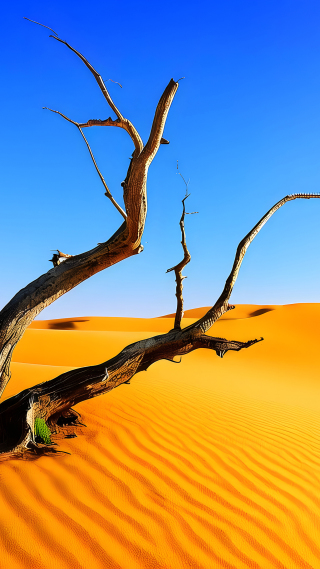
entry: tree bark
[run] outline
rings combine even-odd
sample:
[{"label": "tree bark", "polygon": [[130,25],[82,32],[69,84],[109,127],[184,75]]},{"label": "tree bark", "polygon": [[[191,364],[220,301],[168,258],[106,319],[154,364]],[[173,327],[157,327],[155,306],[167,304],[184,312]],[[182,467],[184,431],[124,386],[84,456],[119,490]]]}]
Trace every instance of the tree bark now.
[{"label": "tree bark", "polygon": [[239,351],[256,343],[261,340],[255,340],[247,342],[229,341],[223,338],[216,338],[203,335],[194,327],[187,330],[176,330],[131,344],[125,348],[116,356],[98,365],[76,369],[65,373],[47,382],[42,383],[24,391],[0,404],[0,459],[19,457],[31,458],[40,454],[56,452],[55,447],[36,436],[36,421],[42,420],[50,432],[51,444],[63,437],[75,436],[80,425],[79,416],[71,407],[82,401],[103,394],[128,381],[139,372],[145,371],[154,363],[162,359],[173,361],[174,356],[184,355],[196,349],[202,348],[214,350],[221,358],[229,350]]}]

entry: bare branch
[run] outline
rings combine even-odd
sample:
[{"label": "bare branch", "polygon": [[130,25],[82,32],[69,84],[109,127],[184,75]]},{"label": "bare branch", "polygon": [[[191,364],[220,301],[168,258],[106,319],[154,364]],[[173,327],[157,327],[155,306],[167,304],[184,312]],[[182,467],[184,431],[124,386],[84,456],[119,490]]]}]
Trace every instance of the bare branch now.
[{"label": "bare branch", "polygon": [[153,122],[150,135],[148,141],[141,154],[145,157],[144,158],[151,162],[157,151],[161,142],[162,137],[167,116],[170,107],[175,94],[178,88],[178,83],[171,79],[158,103]]},{"label": "bare branch", "polygon": [[24,18],[43,27],[50,29],[56,34],[48,36],[56,40],[65,45],[80,58],[93,75],[97,82],[103,95],[111,108],[115,113],[117,117],[123,124],[122,128],[126,130],[130,136],[135,146],[135,148],[139,154],[143,148],[143,144],[141,138],[139,134],[131,122],[122,115],[120,111],[116,106],[113,101],[109,93],[101,76],[88,61],[84,56],[65,41],[59,38],[57,33],[50,28],[38,22]]},{"label": "bare branch", "polygon": [[103,120],[99,119],[91,119],[85,123],[79,123],[79,127],[84,128],[94,126],[113,126],[123,128],[125,128],[125,126],[120,119],[116,119],[114,120],[110,117],[108,118]]},{"label": "bare branch", "polygon": [[[79,123],[79,127],[84,128],[94,126],[111,126],[118,127],[126,131],[132,139],[132,130],[130,121],[117,119],[113,120],[110,116],[109,118],[103,120],[97,119],[91,119],[85,123]],[[142,140],[141,143],[141,147],[137,140],[135,146],[139,154],[143,147]]]},{"label": "bare branch", "polygon": [[40,23],[25,17],[22,17],[25,19],[33,23],[40,25],[42,27],[44,27],[50,30],[51,31],[58,37],[58,34],[51,28]]},{"label": "bare branch", "polygon": [[119,85],[121,89],[122,88],[123,88],[121,84],[120,83],[109,78],[107,81],[110,81],[114,83]]},{"label": "bare branch", "polygon": [[[181,262],[175,266],[171,268],[166,271],[167,273],[175,270],[176,282],[176,288],[177,306],[175,318],[174,329],[178,330],[181,329],[181,321],[183,317],[183,280],[188,277],[182,276],[182,271],[186,265],[190,262],[191,256],[188,250],[186,243],[186,238],[184,222],[185,215],[189,214],[185,211],[185,203],[186,199],[191,195],[188,192],[188,187],[190,180],[186,181],[182,174],[178,172],[185,184],[186,188],[186,194],[182,201],[183,209],[179,224],[180,226],[182,239],[181,242],[184,254],[184,256]],[[177,170],[179,170],[178,161],[177,159]],[[190,214],[194,214],[199,212],[191,212]]]},{"label": "bare branch", "polygon": [[262,228],[274,213],[287,202],[297,199],[303,199],[320,198],[320,194],[313,193],[309,194],[305,193],[288,195],[275,204],[260,220],[246,236],[242,240],[239,244],[237,249],[233,266],[222,293],[215,304],[194,326],[196,328],[200,328],[204,333],[225,313],[228,308],[228,301],[230,297],[237,278],[245,254],[250,244]]},{"label": "bare branch", "polygon": [[231,340],[231,341],[224,338],[220,338],[205,335],[198,337],[195,343],[198,348],[202,347],[216,351],[216,354],[222,359],[227,351],[239,351],[245,348],[248,348],[255,344],[264,340],[264,338],[256,339],[245,342],[235,341]]},{"label": "bare branch", "polygon": [[127,224],[130,238],[136,247],[140,244],[142,235],[142,228],[145,221],[147,211],[146,190],[146,182],[149,167],[160,146],[168,112],[172,103],[173,99],[178,88],[178,84],[171,79],[164,91],[157,106],[149,139],[147,144],[139,155],[134,152],[132,156],[126,178],[122,184],[124,200],[128,217]]},{"label": "bare branch", "polygon": [[178,169],[177,175],[179,175],[182,179],[185,184],[186,188],[186,196],[188,192],[188,187],[190,182],[190,178],[187,183],[187,181],[186,181],[184,177],[179,170],[179,166],[178,161],[177,159],[177,171]]},{"label": "bare branch", "polygon": [[116,115],[120,120],[125,120],[119,109],[115,105],[109,93],[101,76],[88,61],[85,57],[68,43],[60,38],[55,36],[49,36],[56,40],[65,45],[80,58],[93,75],[97,82],[103,94],[109,105]]},{"label": "bare branch", "polygon": [[173,271],[175,272],[176,280],[176,288],[177,306],[175,318],[174,329],[181,329],[181,322],[183,315],[183,280],[188,277],[182,276],[182,271],[186,265],[190,262],[191,256],[188,250],[186,242],[186,238],[184,222],[185,214],[185,201],[190,195],[186,195],[182,201],[183,209],[179,224],[180,225],[182,241],[181,242],[184,254],[184,256],[181,262],[175,266],[167,270],[167,273]]},{"label": "bare branch", "polygon": [[48,110],[54,113],[58,114],[63,118],[69,122],[73,124],[79,128],[80,124],[76,122],[69,118],[65,115],[59,111],[57,111],[47,107],[41,107],[45,110]]},{"label": "bare branch", "polygon": [[125,220],[127,219],[127,215],[121,207],[116,201],[113,197],[99,169],[93,154],[90,146],[80,126],[80,124],[72,120],[65,115],[58,111],[51,109],[47,107],[43,107],[43,109],[46,109],[54,113],[58,114],[66,120],[70,122],[76,126],[80,132],[86,144],[95,167],[105,189],[105,194],[110,200]]}]

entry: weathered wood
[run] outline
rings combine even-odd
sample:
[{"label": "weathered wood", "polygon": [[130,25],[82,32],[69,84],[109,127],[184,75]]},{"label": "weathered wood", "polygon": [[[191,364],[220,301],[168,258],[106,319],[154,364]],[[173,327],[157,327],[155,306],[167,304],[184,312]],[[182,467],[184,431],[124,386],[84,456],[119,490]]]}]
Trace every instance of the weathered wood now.
[{"label": "weathered wood", "polygon": [[197,325],[201,330],[202,332],[206,332],[228,309],[228,303],[240,270],[241,265],[246,252],[253,240],[262,228],[275,212],[287,202],[297,199],[305,199],[320,198],[320,194],[316,193],[299,193],[297,194],[287,195],[273,206],[259,221],[247,235],[242,239],[237,248],[235,258],[231,272],[226,281],[223,291],[213,307],[198,321]]},{"label": "weathered wood", "polygon": [[175,272],[176,282],[176,291],[177,305],[174,325],[174,329],[179,330],[181,327],[181,322],[183,315],[183,281],[187,276],[182,276],[182,271],[186,265],[190,262],[191,256],[188,250],[186,242],[185,226],[184,223],[186,213],[185,208],[185,200],[191,195],[186,193],[186,195],[182,201],[183,211],[179,222],[181,233],[181,243],[183,250],[184,255],[182,261],[173,267],[167,270],[167,273],[173,271]]},{"label": "weathered wood", "polygon": [[193,212],[187,213],[185,210],[185,200],[189,197],[188,190],[189,181],[187,182],[183,176],[179,171],[179,166],[177,161],[177,172],[182,179],[186,187],[186,192],[185,196],[182,200],[182,214],[179,222],[181,234],[181,243],[183,251],[183,258],[178,264],[171,268],[167,270],[167,273],[173,271],[175,272],[176,282],[176,291],[177,305],[175,317],[174,328],[177,330],[181,328],[181,321],[183,317],[183,307],[184,303],[183,298],[183,280],[188,277],[182,275],[182,271],[185,267],[191,260],[191,256],[187,246],[184,219],[185,221],[185,215],[191,215],[199,212]]},{"label": "weathered wood", "polygon": [[176,356],[186,355],[192,351],[201,348],[213,350],[221,357],[229,350],[237,351],[251,346],[261,340],[245,342],[231,341],[221,338],[200,335],[197,329],[173,330],[168,333],[133,343],[125,348],[116,356],[98,365],[71,370],[49,381],[34,386],[5,401],[0,404],[0,460],[15,457],[27,457],[49,452],[55,452],[55,448],[38,440],[35,434],[35,421],[41,419],[51,432],[51,439],[53,443],[63,437],[75,434],[79,423],[79,417],[71,408],[78,403],[105,393],[127,382],[136,374],[147,369],[154,363],[162,359],[172,360]]}]

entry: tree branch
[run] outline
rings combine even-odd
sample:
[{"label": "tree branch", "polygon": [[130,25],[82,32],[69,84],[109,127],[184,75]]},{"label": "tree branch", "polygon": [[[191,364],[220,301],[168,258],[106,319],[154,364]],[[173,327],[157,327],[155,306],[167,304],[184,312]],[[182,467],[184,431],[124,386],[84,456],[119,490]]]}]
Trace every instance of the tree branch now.
[{"label": "tree branch", "polygon": [[68,43],[57,36],[50,35],[48,36],[65,45],[81,59],[85,65],[90,71],[96,80],[99,86],[102,93],[109,105],[116,115],[121,121],[126,120],[121,113],[114,103],[109,93],[101,76],[81,53],[74,48]]},{"label": "tree branch", "polygon": [[231,272],[227,279],[225,286],[220,296],[213,307],[197,322],[194,326],[205,332],[228,310],[228,301],[231,295],[234,286],[245,254],[250,244],[262,228],[275,212],[287,202],[297,199],[305,199],[320,198],[320,194],[312,193],[310,194],[304,193],[287,195],[273,206],[260,220],[246,236],[242,240],[239,244],[236,253],[235,258]]},{"label": "tree branch", "polygon": [[239,351],[245,348],[248,348],[257,343],[264,340],[264,338],[256,339],[245,342],[233,341],[229,341],[224,338],[210,337],[212,336],[203,335],[196,339],[195,345],[196,344],[198,348],[204,348],[214,350],[219,357],[223,359],[223,357],[227,351]]},{"label": "tree branch", "polygon": [[[183,176],[179,173],[186,185],[186,194],[182,201],[183,209],[179,224],[180,225],[181,235],[182,238],[181,243],[183,250],[184,256],[181,262],[166,271],[167,273],[173,271],[175,272],[176,280],[176,288],[177,306],[175,318],[174,329],[181,329],[181,322],[183,315],[183,280],[188,277],[182,276],[182,271],[186,265],[190,262],[191,256],[187,248],[184,221],[186,213],[185,208],[185,200],[189,197],[188,190],[188,183],[184,180]],[[197,213],[196,211],[191,213]]]},{"label": "tree branch", "polygon": [[176,289],[177,305],[174,325],[174,329],[181,329],[181,322],[183,315],[183,280],[188,277],[182,276],[182,271],[186,265],[190,262],[191,256],[188,250],[186,242],[186,238],[184,222],[186,212],[185,211],[185,201],[189,196],[191,194],[186,194],[185,198],[182,201],[183,209],[179,224],[180,225],[182,241],[181,242],[184,254],[182,261],[175,266],[171,268],[166,271],[167,273],[173,271],[175,272],[176,282]]},{"label": "tree branch", "polygon": [[86,144],[90,154],[91,158],[102,183],[105,189],[105,194],[110,200],[125,220],[126,220],[127,216],[121,207],[116,201],[113,197],[99,169],[93,154],[90,146],[80,126],[80,124],[72,120],[65,115],[58,111],[51,109],[47,107],[43,107],[43,109],[46,109],[54,113],[58,114],[66,120],[70,122],[76,126],[80,132]]},{"label": "tree branch", "polygon": [[65,45],[79,57],[91,72],[96,80],[101,90],[103,95],[111,108],[115,113],[119,120],[122,122],[123,126],[130,136],[134,144],[136,151],[139,153],[143,150],[143,143],[140,136],[138,132],[130,121],[124,117],[114,103],[109,93],[101,76],[81,53],[76,50],[69,44],[65,41],[55,36],[50,35],[49,37],[51,37],[56,40]]},{"label": "tree branch", "polygon": [[135,244],[140,243],[142,235],[142,231],[141,220],[144,223],[147,211],[146,190],[145,192],[148,169],[160,146],[168,112],[176,92],[178,88],[178,84],[171,79],[164,91],[160,99],[156,109],[150,136],[147,144],[144,149],[140,154],[133,153],[127,175],[123,183],[123,193],[126,210],[128,216],[127,225],[130,237]]},{"label": "tree branch", "polygon": [[[116,106],[113,101],[109,93],[101,76],[88,61],[84,56],[65,41],[59,38],[57,33],[54,32],[55,35],[48,36],[56,40],[65,45],[73,52],[77,55],[90,71],[93,75],[97,82],[103,95],[111,108],[115,113],[117,117],[122,123],[122,127],[127,131],[131,138],[134,144],[136,150],[139,155],[143,148],[143,143],[140,136],[138,132],[133,125],[128,119],[124,118],[120,111]],[[27,18],[23,18],[44,27],[45,27],[53,31],[52,29],[38,22],[36,22]]]},{"label": "tree branch", "polygon": [[124,125],[120,119],[116,119],[114,120],[110,117],[108,118],[103,120],[99,119],[91,119],[85,123],[79,123],[79,127],[84,128],[94,126],[113,126],[117,127],[124,128]]},{"label": "tree branch", "polygon": [[[171,268],[166,271],[167,273],[173,271],[175,272],[176,280],[176,288],[177,306],[175,318],[174,329],[181,329],[181,321],[183,317],[183,280],[188,277],[182,276],[182,271],[186,265],[190,262],[191,256],[187,248],[184,221],[186,215],[198,213],[199,212],[191,212],[189,213],[185,211],[185,200],[189,197],[188,190],[189,180],[187,183],[186,181],[181,173],[178,171],[177,173],[179,174],[185,184],[186,188],[186,194],[182,201],[183,209],[179,224],[180,226],[182,239],[181,241],[182,249],[183,247],[184,256],[181,262],[175,266]],[[179,171],[178,161],[177,162],[177,169]]]},{"label": "tree branch", "polygon": [[158,149],[160,145],[168,112],[175,94],[178,88],[178,83],[171,79],[160,100],[157,107],[154,118],[149,139],[142,152],[143,157],[151,162]]}]

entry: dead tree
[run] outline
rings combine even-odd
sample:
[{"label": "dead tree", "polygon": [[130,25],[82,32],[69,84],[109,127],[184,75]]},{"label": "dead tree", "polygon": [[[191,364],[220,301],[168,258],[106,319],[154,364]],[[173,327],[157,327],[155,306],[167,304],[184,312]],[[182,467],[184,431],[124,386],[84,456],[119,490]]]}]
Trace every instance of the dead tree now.
[{"label": "dead tree", "polygon": [[[195,323],[185,328],[180,328],[183,313],[182,270],[191,258],[187,248],[184,222],[186,196],[183,200],[183,211],[180,224],[184,257],[182,261],[170,270],[174,270],[176,275],[177,308],[174,328],[166,333],[128,345],[117,355],[101,364],[75,369],[46,382],[34,386],[0,403],[0,460],[15,457],[33,458],[42,454],[57,452],[54,442],[64,437],[76,436],[80,424],[79,415],[73,408],[79,402],[103,394],[128,381],[136,374],[147,369],[156,362],[163,359],[174,361],[175,356],[182,356],[200,348],[213,350],[221,358],[228,350],[238,351],[250,347],[263,339],[255,339],[243,342],[210,336],[206,333],[222,315],[232,308],[229,301],[244,256],[251,242],[270,217],[286,202],[300,198],[306,199],[319,198],[320,194],[296,194],[286,196],[269,210],[238,245],[233,266],[220,296],[210,310]],[[54,39],[64,44],[82,60],[92,73],[109,105],[116,114],[117,119],[91,120],[86,123],[78,123],[58,113],[77,127],[84,138],[97,171],[104,185],[107,195],[124,219],[118,230],[104,243],[87,252],[72,257],[59,251],[53,256],[53,268],[18,292],[0,313],[0,386],[1,394],[10,378],[10,364],[13,350],[29,324],[45,307],[92,275],[142,250],[141,241],[147,211],[146,196],[146,184],[148,168],[160,145],[168,111],[179,84],[171,79],[160,99],[156,111],[148,142],[144,146],[137,131],[130,121],[124,118],[113,102],[101,77],[82,55],[55,34]],[[126,130],[134,143],[134,151],[123,186],[125,212],[114,200],[99,170],[82,129],[94,125],[117,126]]]}]

